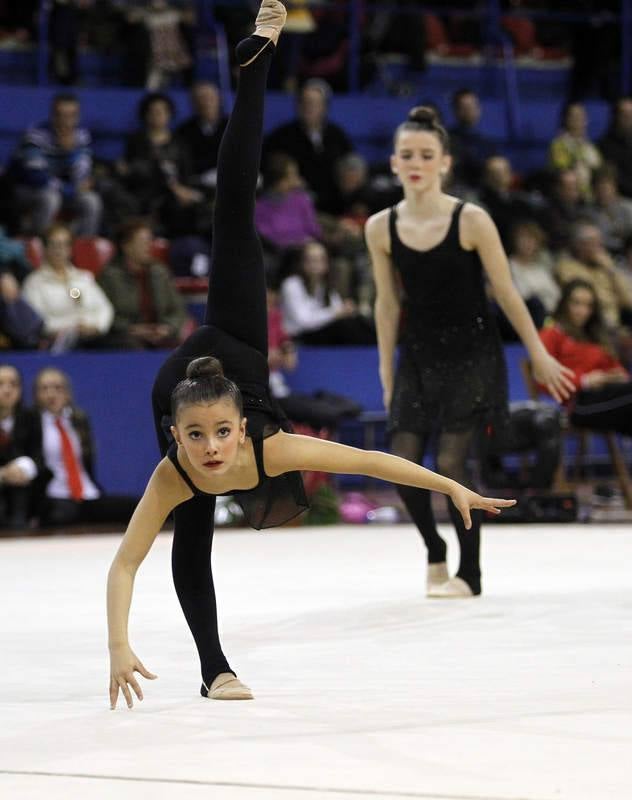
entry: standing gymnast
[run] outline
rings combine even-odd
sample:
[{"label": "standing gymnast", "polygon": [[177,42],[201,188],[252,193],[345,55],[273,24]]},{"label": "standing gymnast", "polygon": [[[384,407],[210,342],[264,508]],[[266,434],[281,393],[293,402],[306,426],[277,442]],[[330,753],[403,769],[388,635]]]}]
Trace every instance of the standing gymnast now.
[{"label": "standing gymnast", "polygon": [[496,513],[515,502],[483,498],[455,482],[392,455],[361,450],[314,438],[290,434],[281,429],[283,417],[270,398],[268,387],[266,297],[263,257],[253,223],[256,184],[259,166],[266,78],[278,36],[285,18],[285,7],[276,0],[264,0],[257,18],[255,34],[238,44],[237,54],[241,69],[235,104],[219,152],[212,264],[205,323],[166,360],[155,381],[152,406],[163,458],[157,466],[134,513],[109,572],[107,601],[111,667],[110,704],[115,707],[120,689],[131,708],[131,688],[140,700],[143,695],[134,673],[153,679],[129,646],[127,629],[135,573],[169,514],[174,511],[172,565],[175,588],[198,650],[203,681],[200,694],[215,699],[251,699],[251,691],[235,677],[222,651],[217,628],[217,613],[211,569],[214,499],[223,493],[237,496],[249,524],[258,529],[282,524],[307,507],[299,471],[306,469],[340,473],[356,473],[448,493],[469,528],[471,508],[483,508]]},{"label": "standing gymnast", "polygon": [[[497,300],[528,350],[536,377],[559,401],[573,392],[572,371],[558,363],[544,348],[521,297],[515,289],[497,230],[488,213],[474,204],[464,203],[442,191],[441,179],[449,171],[448,136],[431,108],[417,107],[396,131],[391,166],[403,185],[404,199],[398,205],[375,214],[367,221],[366,232],[376,284],[375,313],[385,407],[388,411],[392,453],[421,464],[432,434],[438,435],[437,470],[461,483],[467,480],[466,459],[484,425],[502,425],[506,414],[507,382],[502,346],[488,307],[484,286],[486,274]],[[446,543],[437,531],[428,490],[404,485],[397,488],[428,549],[427,595],[438,597],[470,597],[481,593],[479,557],[481,513],[472,514],[472,528],[467,534],[457,509],[449,502],[449,510],[460,544],[460,567],[451,580],[446,566]],[[402,309],[403,327],[399,361],[395,368],[395,355]],[[403,309],[400,297],[400,284],[404,295]]]}]

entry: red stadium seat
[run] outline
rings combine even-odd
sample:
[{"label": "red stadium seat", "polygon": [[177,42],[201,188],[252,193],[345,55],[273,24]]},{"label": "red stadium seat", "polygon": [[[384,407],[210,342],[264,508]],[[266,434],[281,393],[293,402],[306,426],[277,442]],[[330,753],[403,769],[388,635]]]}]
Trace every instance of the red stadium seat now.
[{"label": "red stadium seat", "polygon": [[115,246],[110,240],[102,237],[85,237],[75,239],[73,243],[72,254],[72,261],[78,268],[90,271],[97,276],[108,261],[114,256]]},{"label": "red stadium seat", "polygon": [[44,255],[44,249],[42,241],[39,237],[30,237],[25,239],[24,240],[26,257],[30,263],[34,268],[38,268],[42,263]]}]

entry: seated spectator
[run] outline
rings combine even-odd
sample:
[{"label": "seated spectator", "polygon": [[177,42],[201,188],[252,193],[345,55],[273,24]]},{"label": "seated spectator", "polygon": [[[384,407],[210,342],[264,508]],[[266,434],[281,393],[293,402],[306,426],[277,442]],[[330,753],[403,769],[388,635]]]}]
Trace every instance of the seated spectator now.
[{"label": "seated spectator", "polygon": [[332,213],[335,208],[336,187],[335,182],[335,163],[342,157],[353,150],[352,144],[343,129],[328,119],[328,106],[331,90],[323,80],[311,79],[304,84],[298,96],[297,115],[296,119],[280,126],[271,132],[264,141],[264,164],[271,153],[284,153],[290,156],[297,162],[300,173],[306,181],[308,189],[315,193],[315,204],[318,210]]},{"label": "seated spectator", "polygon": [[582,280],[574,280],[565,285],[558,307],[553,316],[554,324],[540,331],[540,336],[548,352],[561,363],[574,371],[577,390],[575,396],[567,401],[571,423],[577,427],[583,427],[632,435],[632,378],[617,358],[611,345],[606,327],[603,323],[598,297],[592,285]]},{"label": "seated spectator", "polygon": [[553,275],[553,260],[545,245],[545,235],[540,226],[533,222],[523,222],[516,225],[512,232],[512,245],[509,252],[509,262],[515,286],[526,304],[537,327],[541,327],[546,316],[554,311],[560,296],[560,289]]},{"label": "seated spectator", "polygon": [[199,81],[191,88],[191,100],[194,114],[177,128],[176,139],[182,148],[189,163],[191,172],[190,179],[191,185],[205,192],[213,192],[216,185],[217,154],[222,135],[227,123],[227,118],[222,111],[220,92],[216,85],[207,81]]},{"label": "seated spectator", "polygon": [[590,200],[592,193],[592,175],[602,162],[602,158],[597,147],[587,138],[587,126],[588,122],[585,107],[580,103],[574,102],[566,105],[563,111],[562,118],[561,132],[552,141],[549,148],[549,158],[551,167],[555,170],[572,170],[576,174],[580,193],[585,200]]},{"label": "seated spectator", "polygon": [[0,364],[0,527],[19,529],[26,527],[31,514],[31,486],[41,467],[37,428],[34,415],[22,406],[22,380],[17,368],[8,364]]},{"label": "seated spectator", "polygon": [[25,299],[20,284],[32,270],[26,258],[24,243],[8,238],[0,226],[0,347],[9,349],[34,348],[39,344],[43,321],[39,315]]},{"label": "seated spectator", "polygon": [[188,29],[194,24],[195,18],[191,3],[166,0],[139,0],[133,3],[114,0],[115,4],[121,9],[130,28],[129,35],[125,37],[129,52],[129,60],[137,80],[150,90],[158,90],[169,85],[174,78],[182,78],[186,82],[190,80],[193,59],[189,42]]},{"label": "seated spectator", "polygon": [[258,232],[263,239],[277,249],[300,246],[309,240],[321,238],[322,233],[311,197],[305,190],[296,160],[282,153],[273,154],[267,159],[264,171],[264,191],[257,201],[255,211],[255,224]]},{"label": "seated spectator", "polygon": [[326,248],[318,242],[309,242],[299,252],[296,274],[290,276],[283,281],[280,290],[284,325],[289,335],[305,344],[320,345],[367,345],[376,343],[375,332],[371,324],[359,314],[355,303],[350,300],[343,300],[338,292],[332,288],[333,280]]},{"label": "seated spectator", "polygon": [[514,188],[514,176],[509,160],[503,156],[495,155],[486,159],[484,166],[482,180],[482,188],[479,193],[478,199],[492,217],[497,227],[505,248],[509,250],[511,229],[518,221],[533,220],[537,217],[537,211],[527,196]]},{"label": "seated spectator", "polygon": [[452,108],[456,123],[449,131],[450,141],[450,149],[452,157],[452,179],[457,186],[473,189],[477,188],[481,180],[486,159],[492,155],[492,146],[490,141],[482,134],[478,128],[481,116],[481,109],[478,95],[472,90],[468,88],[463,88],[454,93],[451,100]]},{"label": "seated spectator", "polygon": [[186,152],[171,131],[171,123],[175,110],[172,100],[166,94],[152,93],[145,96],[140,103],[138,113],[142,128],[127,138],[124,160],[117,165],[126,187],[137,198],[139,213],[150,215],[167,237],[194,235],[209,235],[211,225],[211,212],[204,193],[190,185],[191,167]]},{"label": "seated spectator", "polygon": [[43,334],[49,341],[52,349],[58,352],[70,349],[99,347],[107,344],[106,335],[110,329],[114,314],[112,305],[89,271],[79,269],[71,263],[72,235],[68,226],[55,223],[45,233],[45,251],[43,264],[26,278],[23,289],[24,297],[44,321]]},{"label": "seated spectator", "polygon": [[13,177],[16,202],[21,213],[26,215],[21,227],[24,234],[41,235],[50,225],[60,211],[73,215],[73,231],[79,236],[93,236],[98,233],[102,214],[102,202],[100,197],[93,189],[91,136],[87,129],[79,127],[80,107],[78,99],[73,94],[58,94],[52,100],[50,121],[27,131],[23,137],[13,158],[10,170]]},{"label": "seated spectator", "polygon": [[615,167],[608,164],[596,171],[593,182],[594,203],[589,217],[601,231],[604,245],[609,252],[618,255],[622,253],[625,241],[632,233],[632,200],[623,197],[619,194]]},{"label": "seated spectator", "polygon": [[625,197],[632,198],[632,97],[622,97],[612,104],[609,128],[598,144],[604,160],[614,165],[617,171],[619,189]]},{"label": "seated spectator", "polygon": [[569,253],[561,255],[557,262],[555,269],[557,280],[563,286],[577,279],[582,280],[592,286],[598,298],[604,322],[611,331],[617,331],[623,323],[628,324],[632,319],[632,290],[616,266],[613,259],[604,247],[600,231],[596,226],[589,222],[583,222],[575,225],[572,231]]},{"label": "seated spectator", "polygon": [[153,258],[151,251],[153,236],[151,228],[147,221],[140,219],[131,219],[122,227],[119,236],[119,255],[104,268],[98,277],[98,281],[114,308],[114,319],[111,330],[110,345],[129,349],[168,348],[178,342],[187,319],[182,298],[177,290],[167,267]]},{"label": "seated spectator", "polygon": [[95,449],[89,418],[85,412],[74,404],[69,376],[59,369],[47,367],[38,372],[34,385],[34,398],[38,416],[38,432],[44,468],[37,482],[38,495],[37,504],[40,525],[47,526],[65,525],[77,522],[113,522],[127,524],[134,510],[138,498],[107,496],[96,481],[94,469]]},{"label": "seated spectator", "polygon": [[590,215],[591,208],[582,197],[576,172],[572,170],[562,170],[556,174],[547,211],[546,226],[550,246],[553,251],[559,251],[569,246],[572,228],[582,219],[587,219]]},{"label": "seated spectator", "polygon": [[288,384],[285,375],[295,370],[298,363],[297,351],[292,340],[284,329],[281,310],[279,306],[277,293],[269,289],[267,293],[268,309],[268,362],[270,370],[270,390],[288,418],[295,423],[302,423],[318,430],[322,428],[335,429],[342,419],[357,416],[363,409],[350,399],[324,391],[317,392],[310,395],[292,390]]}]

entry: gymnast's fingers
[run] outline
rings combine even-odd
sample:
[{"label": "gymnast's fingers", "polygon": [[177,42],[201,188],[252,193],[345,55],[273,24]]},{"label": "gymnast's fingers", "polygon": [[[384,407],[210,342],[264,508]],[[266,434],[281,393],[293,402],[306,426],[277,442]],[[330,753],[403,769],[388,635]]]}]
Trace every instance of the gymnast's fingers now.
[{"label": "gymnast's fingers", "polygon": [[116,707],[119,691],[119,687],[117,682],[112,678],[110,682],[109,692],[110,702],[110,707],[113,711]]}]

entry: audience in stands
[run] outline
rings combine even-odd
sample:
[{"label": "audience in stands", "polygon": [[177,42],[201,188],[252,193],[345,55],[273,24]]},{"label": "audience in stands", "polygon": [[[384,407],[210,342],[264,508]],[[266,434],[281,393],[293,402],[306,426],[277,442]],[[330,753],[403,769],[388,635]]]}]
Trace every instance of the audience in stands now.
[{"label": "audience in stands", "polygon": [[453,160],[452,165],[452,179],[456,187],[472,189],[478,187],[483,174],[485,162],[492,154],[493,149],[490,140],[479,131],[479,124],[481,116],[481,109],[478,95],[471,88],[463,88],[454,93],[451,101],[452,109],[455,119],[455,125],[449,129],[451,155]]},{"label": "audience in stands", "polygon": [[221,96],[216,85],[208,81],[198,81],[192,87],[190,96],[194,114],[179,125],[176,131],[176,139],[182,148],[188,160],[191,173],[189,180],[192,186],[206,193],[213,193],[216,185],[216,172],[219,144],[228,119],[222,110]]},{"label": "audience in stands", "polygon": [[26,527],[31,515],[31,486],[41,468],[41,457],[35,416],[22,405],[22,378],[15,366],[0,363],[0,528],[22,529]]},{"label": "audience in stands", "polygon": [[497,227],[505,249],[509,249],[511,231],[514,225],[520,221],[537,219],[539,211],[528,196],[514,187],[514,176],[510,162],[506,157],[498,155],[488,157],[484,164],[482,179],[482,187],[478,194],[478,199],[492,217]]},{"label": "audience in stands", "polygon": [[127,138],[124,160],[119,164],[119,172],[123,178],[127,189],[137,200],[138,213],[150,216],[167,237],[210,234],[211,212],[204,193],[190,184],[192,172],[187,154],[170,128],[175,109],[173,102],[167,95],[160,93],[150,93],[141,100],[138,111],[141,129]]},{"label": "audience in stands", "polygon": [[590,212],[590,218],[601,231],[604,245],[611,254],[618,255],[622,253],[625,241],[632,233],[632,200],[622,197],[619,192],[615,167],[610,164],[606,164],[595,173],[593,181],[594,202]]},{"label": "audience in stands", "polygon": [[23,217],[22,232],[26,234],[41,235],[61,211],[72,216],[74,232],[80,236],[92,236],[98,234],[102,213],[102,200],[93,189],[93,164],[91,136],[88,130],[79,126],[80,112],[79,100],[73,95],[62,93],[53,97],[49,121],[26,131],[14,155],[11,167],[16,202]]},{"label": "audience in stands", "polygon": [[592,178],[595,171],[602,163],[602,157],[598,149],[590,140],[587,135],[588,120],[585,108],[581,103],[574,102],[566,105],[562,114],[561,132],[552,141],[549,148],[549,159],[551,167],[556,170],[573,170],[577,177],[580,193],[585,200],[589,200],[592,195]]},{"label": "audience in stands", "polygon": [[173,346],[180,340],[187,318],[182,298],[175,286],[168,268],[152,256],[153,233],[150,225],[146,220],[132,219],[122,226],[118,239],[119,255],[99,273],[98,282],[114,307],[114,318],[109,339],[111,345],[125,349],[164,348]]},{"label": "audience in stands", "polygon": [[290,336],[306,344],[319,345],[355,345],[375,344],[376,340],[374,328],[358,311],[356,303],[348,299],[344,301],[334,287],[335,277],[330,269],[329,257],[325,246],[316,241],[305,244],[299,252],[295,273],[282,282],[280,290],[284,326]]},{"label": "audience in stands", "polygon": [[331,213],[335,210],[336,194],[335,165],[340,158],[350,153],[353,149],[350,139],[342,128],[328,119],[328,106],[331,90],[323,80],[311,79],[304,84],[298,96],[297,118],[274,129],[266,138],[264,142],[265,161],[272,153],[284,153],[292,157],[297,162],[300,173],[315,196],[315,203],[318,210]]},{"label": "audience in stands", "polygon": [[264,191],[257,200],[255,212],[255,225],[264,242],[278,250],[300,246],[309,240],[322,238],[322,232],[310,194],[306,190],[296,162],[292,157],[282,153],[272,153],[266,161],[264,169]]},{"label": "audience in stands", "polygon": [[546,316],[554,310],[560,297],[560,289],[553,275],[553,259],[546,247],[546,237],[541,227],[536,222],[522,222],[514,226],[511,237],[511,246],[509,252],[509,262],[515,287],[523,298],[537,327],[541,327]]},{"label": "audience in stands", "polygon": [[95,447],[88,415],[74,404],[70,379],[63,371],[49,366],[38,372],[34,385],[34,400],[38,415],[38,433],[44,468],[37,480],[36,508],[40,526],[57,526],[80,522],[110,522],[127,523],[135,508],[137,498],[105,495],[97,483],[94,471]]},{"label": "audience in stands", "polygon": [[558,306],[554,314],[554,324],[540,331],[541,338],[549,353],[575,372],[574,378],[578,391],[568,403],[571,423],[575,426],[616,432],[632,436],[632,377],[617,358],[606,325],[603,321],[597,294],[591,283],[575,279],[565,286]]},{"label": "audience in stands", "polygon": [[580,221],[590,216],[590,207],[581,194],[579,181],[575,170],[560,170],[555,176],[549,200],[545,222],[550,246],[553,251],[558,251],[568,247],[572,229]]},{"label": "audience in stands", "polygon": [[4,230],[0,227],[0,348],[9,349],[33,348],[38,346],[43,322],[40,316],[25,299],[22,291],[21,284],[26,276],[32,271],[26,257],[24,243],[5,236]]},{"label": "audience in stands", "polygon": [[570,239],[570,252],[560,255],[555,268],[557,280],[564,286],[574,280],[581,280],[593,287],[598,300],[605,325],[613,332],[618,330],[623,322],[629,324],[632,319],[632,289],[616,265],[612,257],[604,247],[600,230],[590,222],[580,222],[573,227]]},{"label": "audience in stands", "polygon": [[43,334],[53,351],[59,352],[76,348],[90,348],[104,346],[108,343],[106,336],[110,329],[114,314],[112,305],[89,271],[76,268],[71,261],[72,235],[68,226],[56,222],[46,231],[44,239],[45,247],[44,262],[25,279],[23,290],[25,299],[38,313],[44,321]]},{"label": "audience in stands", "polygon": [[598,144],[604,160],[611,163],[616,167],[620,191],[625,197],[632,198],[632,97],[621,97],[612,104],[610,121],[608,129]]}]

